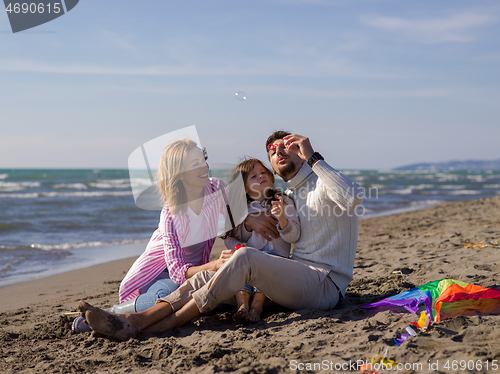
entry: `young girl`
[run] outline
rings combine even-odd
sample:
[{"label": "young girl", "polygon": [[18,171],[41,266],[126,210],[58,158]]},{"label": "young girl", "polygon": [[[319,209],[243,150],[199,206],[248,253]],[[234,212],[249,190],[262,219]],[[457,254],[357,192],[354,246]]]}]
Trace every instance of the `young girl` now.
[{"label": "young girl", "polygon": [[[300,225],[297,213],[292,199],[279,193],[273,188],[275,180],[273,173],[267,168],[263,164],[260,160],[252,158],[242,161],[234,170],[231,177],[232,181],[241,174],[244,183],[249,213],[266,211],[273,215],[278,221],[277,227],[280,237],[271,241],[252,231],[250,238],[246,237],[241,225],[225,234],[225,244],[228,249],[234,249],[236,245],[241,245],[255,248],[270,254],[286,257],[290,255],[291,244],[297,241],[300,236]],[[258,322],[266,296],[259,292],[249,285],[245,285],[243,289],[236,294],[238,309],[233,318],[238,321],[244,319],[250,322]],[[249,309],[250,299],[253,292],[253,298]]]},{"label": "young girl", "polygon": [[[198,147],[192,139],[183,139],[169,144],[165,149],[160,161],[157,176],[159,188],[162,194],[164,207],[161,213],[158,229],[154,232],[144,252],[134,263],[121,283],[119,291],[119,304],[113,306],[110,311],[119,314],[143,311],[153,306],[158,298],[164,297],[177,289],[187,279],[202,270],[217,271],[234,251],[222,251],[218,260],[208,261],[217,235],[218,221],[219,214],[225,214],[226,206],[219,191],[226,186],[221,180],[207,176],[209,169],[206,152]],[[78,317],[72,325],[75,333],[91,330],[82,317]]]}]

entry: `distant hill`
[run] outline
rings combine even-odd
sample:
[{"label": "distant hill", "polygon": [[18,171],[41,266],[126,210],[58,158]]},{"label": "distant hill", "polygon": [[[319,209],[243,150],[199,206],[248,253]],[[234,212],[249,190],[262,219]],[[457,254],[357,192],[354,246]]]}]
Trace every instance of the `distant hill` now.
[{"label": "distant hill", "polygon": [[421,163],[404,166],[396,168],[394,170],[444,170],[448,171],[459,170],[500,170],[500,159],[496,160],[492,160],[488,161],[482,160],[451,161],[447,162],[431,163]]}]

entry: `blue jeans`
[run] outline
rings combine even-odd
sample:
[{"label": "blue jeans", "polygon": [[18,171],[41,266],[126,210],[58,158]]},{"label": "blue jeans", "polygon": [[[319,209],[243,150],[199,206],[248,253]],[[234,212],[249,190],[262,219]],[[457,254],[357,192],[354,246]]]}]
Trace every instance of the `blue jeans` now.
[{"label": "blue jeans", "polygon": [[179,287],[173,280],[169,279],[167,273],[161,273],[157,278],[147,285],[140,289],[141,294],[136,298],[135,307],[136,312],[144,311],[155,305],[156,301],[157,300],[168,295],[173,292]]}]

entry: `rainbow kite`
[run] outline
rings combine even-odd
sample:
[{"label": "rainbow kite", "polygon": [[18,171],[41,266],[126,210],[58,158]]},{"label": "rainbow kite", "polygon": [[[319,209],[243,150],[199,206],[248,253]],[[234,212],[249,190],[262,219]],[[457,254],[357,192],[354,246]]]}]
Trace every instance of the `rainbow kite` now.
[{"label": "rainbow kite", "polygon": [[450,279],[443,279],[428,283],[368,305],[362,306],[362,308],[382,307],[384,306],[388,307],[392,306],[403,307],[410,312],[416,314],[418,313],[420,304],[424,303],[427,314],[430,318],[431,322],[438,322],[442,319],[452,318],[461,315],[469,316],[479,314],[500,314],[500,289],[495,289],[482,287]]}]

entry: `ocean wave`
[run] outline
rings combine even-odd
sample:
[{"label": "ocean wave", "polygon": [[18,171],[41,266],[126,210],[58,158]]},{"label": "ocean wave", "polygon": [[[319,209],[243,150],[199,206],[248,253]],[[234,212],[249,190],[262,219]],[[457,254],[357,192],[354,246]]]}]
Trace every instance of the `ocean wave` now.
[{"label": "ocean wave", "polygon": [[458,190],[454,191],[451,191],[447,194],[454,195],[473,195],[480,194],[483,192],[476,190]]},{"label": "ocean wave", "polygon": [[97,241],[92,242],[74,243],[64,243],[60,244],[48,245],[36,243],[29,245],[8,246],[0,245],[0,250],[4,250],[13,251],[21,249],[36,249],[44,251],[65,250],[93,247],[97,247],[116,246],[130,244],[142,243],[147,240],[141,239],[130,239],[128,240],[119,240],[107,242]]},{"label": "ocean wave", "polygon": [[10,231],[20,229],[25,229],[31,225],[29,222],[19,222],[5,223],[1,223],[0,221],[0,232],[3,231]]},{"label": "ocean wave", "polygon": [[133,187],[147,186],[147,187],[151,186],[151,179],[147,178],[131,178],[130,181],[130,185]]},{"label": "ocean wave", "polygon": [[130,188],[131,184],[129,179],[110,179],[108,180],[98,180],[95,182],[90,182],[89,185],[91,187],[103,189],[120,188]]},{"label": "ocean wave", "polygon": [[483,185],[483,188],[488,189],[500,189],[500,184],[486,184],[488,185]]},{"label": "ocean wave", "polygon": [[481,175],[467,175],[467,177],[466,178],[475,182],[481,182],[485,181],[484,177]]},{"label": "ocean wave", "polygon": [[71,184],[60,184],[54,185],[54,188],[59,189],[86,189],[88,188],[85,184],[81,183],[73,183]]},{"label": "ocean wave", "polygon": [[352,179],[358,182],[359,182],[363,181],[367,179],[367,176],[353,176]]},{"label": "ocean wave", "polygon": [[440,187],[438,188],[445,189],[454,189],[456,190],[463,189],[467,186],[463,185],[442,185],[437,187]]},{"label": "ocean wave", "polygon": [[436,177],[438,182],[459,181],[459,177],[457,175],[451,174],[438,173],[434,176]]},{"label": "ocean wave", "polygon": [[431,184],[421,184],[417,185],[412,185],[407,187],[410,189],[414,189],[418,190],[427,189],[435,188],[435,186]]},{"label": "ocean wave", "polygon": [[405,195],[410,194],[414,191],[413,190],[412,188],[404,188],[406,189],[392,190],[388,192],[399,194]]},{"label": "ocean wave", "polygon": [[440,200],[433,199],[429,200],[419,201],[414,201],[410,203],[410,206],[414,207],[421,206],[429,206],[438,205],[443,203],[446,201]]},{"label": "ocean wave", "polygon": [[82,191],[80,192],[37,192],[33,193],[11,194],[0,194],[0,198],[29,198],[52,197],[89,197],[112,196],[121,196],[132,195],[132,191],[92,191],[86,192]]},{"label": "ocean wave", "polygon": [[391,206],[379,207],[368,213],[362,218],[367,218],[383,216],[387,215],[407,212],[424,209],[432,206],[441,204],[446,202],[442,200],[438,200],[432,199],[434,200],[414,201],[407,204],[403,204],[399,206]]},{"label": "ocean wave", "polygon": [[102,183],[119,184],[129,184],[130,182],[131,181],[127,178],[123,178],[121,179],[98,179],[97,182]]},{"label": "ocean wave", "polygon": [[363,187],[366,189],[386,189],[389,187],[386,185],[380,184],[376,184],[375,183],[371,184],[368,184],[370,185]]},{"label": "ocean wave", "polygon": [[2,180],[8,178],[9,174],[0,174],[0,180]]},{"label": "ocean wave", "polygon": [[8,192],[21,191],[26,189],[27,188],[35,188],[40,187],[40,182],[8,182],[0,181],[0,191],[4,192]]}]

